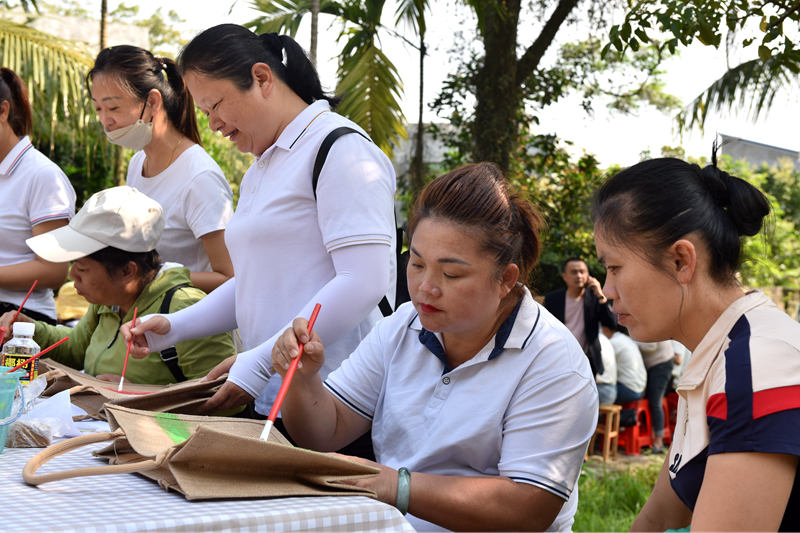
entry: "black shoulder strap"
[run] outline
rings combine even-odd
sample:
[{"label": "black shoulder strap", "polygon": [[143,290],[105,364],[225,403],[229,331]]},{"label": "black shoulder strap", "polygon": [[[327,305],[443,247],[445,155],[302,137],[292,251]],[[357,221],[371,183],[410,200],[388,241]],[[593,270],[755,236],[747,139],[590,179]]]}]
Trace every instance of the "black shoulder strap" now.
[{"label": "black shoulder strap", "polygon": [[[317,186],[320,174],[327,158],[327,156],[333,143],[341,136],[351,133],[357,133],[366,139],[371,142],[371,140],[356,129],[346,126],[342,126],[331,131],[325,138],[321,144],[315,160],[312,176],[312,185],[315,201],[317,197]],[[379,309],[384,317],[391,315],[394,311],[385,295],[379,303]]]},{"label": "black shoulder strap", "polygon": [[[168,368],[177,382],[182,382],[187,380],[178,363],[178,354],[174,345],[161,351],[160,354],[161,359]],[[174,294],[178,289],[191,286],[188,282],[171,287],[166,293],[160,307],[160,313],[165,314],[169,313],[170,305]]]},{"label": "black shoulder strap", "polygon": [[312,186],[315,199],[318,196],[316,191],[319,178],[332,144],[341,136],[351,133],[357,133],[366,139],[371,142],[370,139],[354,128],[343,126],[331,131],[325,138],[321,144],[315,160],[312,176]]}]

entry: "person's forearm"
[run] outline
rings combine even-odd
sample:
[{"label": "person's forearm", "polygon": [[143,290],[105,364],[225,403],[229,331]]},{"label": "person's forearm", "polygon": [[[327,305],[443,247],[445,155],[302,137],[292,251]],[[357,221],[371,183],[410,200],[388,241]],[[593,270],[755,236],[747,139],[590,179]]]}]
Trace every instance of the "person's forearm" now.
[{"label": "person's forearm", "polygon": [[58,288],[66,281],[68,270],[68,263],[51,263],[38,258],[34,260],[0,267],[0,286],[8,290],[28,290],[34,281],[38,279],[37,288]]},{"label": "person's forearm", "polygon": [[289,388],[281,410],[281,415],[284,425],[291,436],[300,446],[319,451],[334,451],[343,447],[346,443],[339,445],[335,441],[337,425],[336,406],[333,397],[324,387],[319,372],[311,376],[306,376],[296,373]]},{"label": "person's forearm", "polygon": [[207,272],[191,272],[190,277],[192,285],[200,289],[209,294],[228,280],[231,276],[218,272]]},{"label": "person's forearm", "polygon": [[[338,249],[331,253],[337,271],[336,276],[326,284],[306,303],[296,316],[309,317],[315,304],[320,302],[321,310],[314,329],[326,345],[334,343],[343,335],[352,330],[376,307],[388,285],[389,272],[388,263],[389,246],[378,244],[354,246]],[[239,354],[235,364],[231,367],[229,379],[251,395],[257,397],[263,390],[271,374],[271,352],[277,339],[291,324],[290,320],[264,342],[255,348]],[[210,297],[224,289],[225,285],[212,293]],[[335,368],[342,360],[332,361]]]},{"label": "person's forearm", "polygon": [[419,518],[432,522],[454,531],[481,530],[522,530],[543,531],[549,527],[558,514],[565,501],[559,497],[532,485],[517,482],[505,477],[484,477],[448,476],[411,472],[410,495],[408,512]]},{"label": "person's forearm", "polygon": [[179,311],[165,315],[170,323],[170,332],[164,335],[156,335],[149,332],[145,333],[150,350],[154,352],[160,351],[183,341],[196,338],[227,332],[236,328],[235,305],[235,278],[232,278],[201,300]]}]

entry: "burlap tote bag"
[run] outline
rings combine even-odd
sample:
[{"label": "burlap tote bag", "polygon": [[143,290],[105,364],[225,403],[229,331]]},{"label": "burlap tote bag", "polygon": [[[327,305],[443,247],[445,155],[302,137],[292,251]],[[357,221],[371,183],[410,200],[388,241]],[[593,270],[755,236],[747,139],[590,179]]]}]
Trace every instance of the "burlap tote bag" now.
[{"label": "burlap tote bag", "polygon": [[[156,481],[164,488],[180,492],[189,500],[264,497],[340,495],[363,495],[375,497],[374,492],[348,484],[343,481],[375,476],[379,469],[335,456],[294,447],[273,427],[269,441],[258,439],[265,422],[256,420],[157,413],[138,410],[116,405],[106,405],[111,432],[82,435],[50,446],[29,460],[23,470],[23,480],[33,485],[75,477],[122,473],[138,473]],[[53,457],[84,445],[111,440],[111,444],[93,454],[109,460],[109,465],[42,474],[35,474],[38,468]]]},{"label": "burlap tote bag", "polygon": [[48,385],[42,395],[51,396],[64,390],[69,390],[71,402],[85,410],[92,418],[106,420],[103,406],[107,403],[123,405],[142,410],[191,414],[200,414],[200,406],[217,391],[225,381],[225,376],[212,381],[205,381],[198,379],[167,385],[134,384],[126,381],[122,392],[117,392],[117,384],[99,379],[49,359],[41,361],[42,373],[46,376]]}]

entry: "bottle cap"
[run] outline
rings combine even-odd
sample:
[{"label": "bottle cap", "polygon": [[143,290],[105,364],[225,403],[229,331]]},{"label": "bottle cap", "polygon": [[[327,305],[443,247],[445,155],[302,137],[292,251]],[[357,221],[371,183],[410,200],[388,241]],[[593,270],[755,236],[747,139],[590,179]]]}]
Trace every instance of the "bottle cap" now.
[{"label": "bottle cap", "polygon": [[35,329],[35,324],[28,322],[15,322],[13,325],[13,335],[18,335],[33,336]]}]

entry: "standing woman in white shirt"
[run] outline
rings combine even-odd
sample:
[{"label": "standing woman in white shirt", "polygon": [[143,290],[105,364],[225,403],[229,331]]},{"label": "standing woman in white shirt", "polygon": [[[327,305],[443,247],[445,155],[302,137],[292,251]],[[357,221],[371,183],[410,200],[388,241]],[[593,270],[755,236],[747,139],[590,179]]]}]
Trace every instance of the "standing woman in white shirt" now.
[{"label": "standing woman in white shirt", "polygon": [[190,270],[192,284],[209,293],[232,276],[233,269],[224,238],[225,228],[233,213],[232,191],[217,163],[202,148],[194,111],[194,103],[172,59],[155,57],[148,51],[134,46],[122,45],[101,50],[88,74],[94,106],[109,139],[113,143],[136,150],[128,166],[127,184],[159,202],[164,210],[166,225],[157,249],[164,260],[180,263]]},{"label": "standing woman in white shirt", "polygon": [[[211,377],[229,371],[228,381],[208,403],[209,408],[235,407],[257,398],[256,411],[267,414],[280,384],[280,376],[271,379],[271,349],[277,337],[296,316],[308,316],[316,302],[322,303],[317,332],[326,339],[327,357],[323,375],[338,367],[381,316],[378,305],[394,278],[394,211],[395,175],[390,161],[357,125],[331,110],[338,100],[324,94],[317,74],[301,47],[291,37],[274,34],[257,35],[240,25],[222,24],[203,31],[184,48],[178,60],[184,79],[199,108],[209,116],[210,127],[228,137],[240,151],[255,154],[256,160],[242,179],[238,206],[225,234],[236,276],[200,302],[180,312],[148,320],[134,328],[136,356],[183,339],[239,328],[245,350],[210,373]],[[362,133],[344,135],[332,145],[315,191],[312,185],[313,166],[320,145],[330,132],[345,125]]]},{"label": "standing woman in white shirt", "polygon": [[60,287],[67,277],[68,264],[48,262],[34,254],[25,243],[26,239],[66,225],[74,214],[76,196],[73,187],[61,169],[32,146],[29,136],[32,130],[32,114],[24,82],[10,69],[0,67],[0,199],[0,229],[3,233],[0,248],[0,312],[18,309],[33,281],[38,280],[37,286],[25,304],[25,311],[29,316],[52,324],[56,323],[56,312],[52,289]]}]

